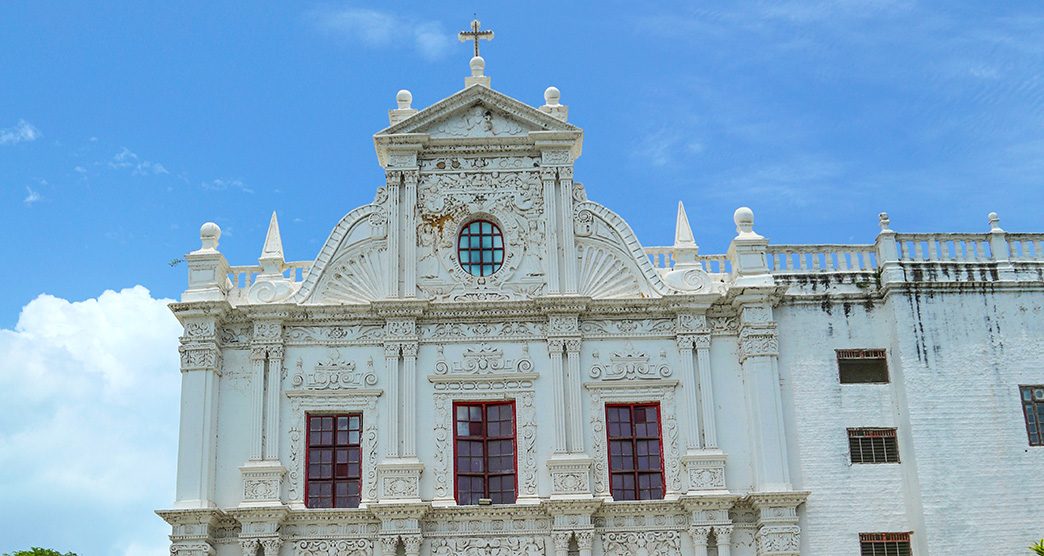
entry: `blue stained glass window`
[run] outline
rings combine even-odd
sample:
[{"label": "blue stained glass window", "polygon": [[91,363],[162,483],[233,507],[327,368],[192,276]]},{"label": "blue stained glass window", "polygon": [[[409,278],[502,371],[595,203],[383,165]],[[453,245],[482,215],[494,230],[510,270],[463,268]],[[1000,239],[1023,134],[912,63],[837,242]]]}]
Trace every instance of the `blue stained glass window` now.
[{"label": "blue stained glass window", "polygon": [[458,242],[458,259],[462,268],[471,275],[482,277],[491,275],[496,272],[502,267],[504,260],[504,243],[502,233],[498,226],[494,223],[486,220],[475,220],[466,225],[461,231]]}]

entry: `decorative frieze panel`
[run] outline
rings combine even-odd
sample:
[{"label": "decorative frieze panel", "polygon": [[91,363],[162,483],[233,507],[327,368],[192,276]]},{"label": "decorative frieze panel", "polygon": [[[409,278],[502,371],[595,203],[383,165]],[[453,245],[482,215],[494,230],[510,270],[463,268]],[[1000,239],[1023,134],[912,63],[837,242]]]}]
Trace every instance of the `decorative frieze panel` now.
[{"label": "decorative frieze panel", "polygon": [[787,526],[762,526],[756,534],[758,550],[758,556],[798,556],[800,552],[800,528],[795,525]]},{"label": "decorative frieze panel", "polygon": [[248,323],[225,324],[219,328],[217,332],[219,341],[224,347],[243,347],[249,344],[252,336],[252,326]]},{"label": "decorative frieze panel", "polygon": [[464,157],[438,157],[420,160],[420,172],[425,173],[453,173],[477,171],[526,170],[531,170],[538,166],[538,158],[530,156],[476,157]]},{"label": "decorative frieze panel", "polygon": [[294,556],[372,556],[374,546],[373,541],[366,539],[348,539],[346,540],[307,540],[297,541],[294,545]]},{"label": "decorative frieze panel", "polygon": [[355,324],[351,325],[317,326],[290,326],[286,328],[286,345],[290,346],[311,345],[376,345],[382,343],[384,336],[384,327],[377,324]]},{"label": "decorative frieze panel", "polygon": [[367,360],[365,369],[359,369],[354,361],[344,361],[338,349],[330,349],[327,353],[326,359],[316,364],[311,372],[304,371],[302,358],[297,358],[296,371],[291,377],[290,381],[293,388],[316,390],[356,389],[375,386],[378,381],[372,358]]},{"label": "decorative frieze panel", "polygon": [[740,348],[739,353],[740,363],[751,357],[768,356],[778,356],[778,339],[776,334],[774,325],[761,325],[757,326],[752,325],[744,326],[740,331]]},{"label": "decorative frieze panel", "polygon": [[282,467],[253,468],[249,467],[241,468],[243,487],[243,503],[276,502],[280,501],[280,488],[283,472]]},{"label": "decorative frieze panel", "polygon": [[683,459],[689,486],[689,492],[711,490],[726,490],[725,473],[725,455],[685,455]]},{"label": "decorative frieze panel", "polygon": [[579,334],[579,317],[575,314],[551,314],[549,317],[547,333],[551,336],[575,335]]},{"label": "decorative frieze panel", "polygon": [[179,346],[179,351],[182,371],[207,370],[212,370],[220,373],[220,353],[216,345],[208,345],[191,344]]},{"label": "decorative frieze panel", "polygon": [[481,104],[477,104],[470,108],[452,115],[446,119],[432,124],[425,131],[433,138],[475,138],[525,136],[530,129],[521,125],[520,121],[506,117],[498,111]]},{"label": "decorative frieze panel", "polygon": [[677,531],[647,531],[645,532],[606,532],[602,534],[603,555],[610,556],[681,556],[681,534]]},{"label": "decorative frieze panel", "polygon": [[713,335],[734,335],[738,334],[738,328],[739,320],[737,316],[733,315],[715,315],[707,317],[708,326]]},{"label": "decorative frieze panel", "polygon": [[593,353],[592,357],[595,362],[589,372],[591,378],[605,381],[632,380],[653,380],[671,377],[673,372],[666,360],[666,353],[661,351],[659,361],[651,362],[648,354],[628,344],[626,349],[611,353],[608,363],[602,362],[599,352]]},{"label": "decorative frieze panel", "polygon": [[545,552],[545,540],[541,537],[502,537],[480,538],[467,537],[469,538],[450,538],[432,539],[431,544],[431,556],[456,556],[460,555],[489,556],[543,556]]},{"label": "decorative frieze panel", "polygon": [[542,339],[546,333],[546,324],[541,322],[512,321],[495,323],[457,323],[451,322],[424,324],[419,327],[419,334],[422,341],[459,342],[477,342],[510,339]]},{"label": "decorative frieze panel", "polygon": [[439,358],[434,367],[435,374],[478,374],[509,373],[513,372],[526,373],[532,372],[534,366],[529,356],[527,343],[522,345],[522,357],[516,361],[511,359],[506,359],[503,350],[483,344],[479,349],[466,349],[461,357],[461,360],[451,364],[445,361],[442,345],[438,347]]},{"label": "decorative frieze panel", "polygon": [[647,337],[669,337],[675,333],[674,325],[670,319],[621,319],[607,320],[595,319],[582,321],[579,328],[585,338]]},{"label": "decorative frieze panel", "polygon": [[255,321],[253,328],[253,342],[279,342],[282,337],[282,326],[280,322],[276,321]]}]

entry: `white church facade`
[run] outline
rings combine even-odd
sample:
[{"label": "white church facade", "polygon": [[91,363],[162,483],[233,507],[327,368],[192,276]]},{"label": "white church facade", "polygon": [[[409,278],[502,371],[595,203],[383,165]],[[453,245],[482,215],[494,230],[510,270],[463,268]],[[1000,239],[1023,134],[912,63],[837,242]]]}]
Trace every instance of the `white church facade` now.
[{"label": "white church facade", "polygon": [[477,55],[464,89],[423,110],[414,109],[405,90],[373,143],[386,180],[370,204],[349,211],[335,227],[313,261],[285,262],[275,214],[257,266],[230,266],[217,247],[221,229],[209,222],[201,228],[202,247],[188,255],[189,287],[172,309],[185,328],[181,341],[182,394],[176,501],[159,513],[170,525],[173,556],[560,556],[687,555],[706,556],[1019,554],[1044,531],[1044,234],[1007,233],[992,213],[984,233],[906,234],[894,231],[885,214],[873,243],[846,245],[774,245],[756,231],[750,209],[735,211],[736,235],[725,254],[702,254],[680,204],[674,246],[644,248],[628,224],[573,178],[583,136],[552,86],[542,107],[533,108],[492,89]]}]

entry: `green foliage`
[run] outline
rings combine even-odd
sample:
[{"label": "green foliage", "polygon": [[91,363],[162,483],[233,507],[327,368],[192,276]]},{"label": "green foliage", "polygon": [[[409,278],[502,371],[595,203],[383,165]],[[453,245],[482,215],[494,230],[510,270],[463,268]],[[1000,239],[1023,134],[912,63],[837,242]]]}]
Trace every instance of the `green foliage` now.
[{"label": "green foliage", "polygon": [[2,556],[78,556],[71,552],[63,554],[54,550],[37,547],[33,547],[27,550],[23,550],[5,554]]},{"label": "green foliage", "polygon": [[1040,556],[1044,556],[1044,539],[1040,539],[1035,545],[1029,547],[1029,549],[1033,551],[1036,555]]}]

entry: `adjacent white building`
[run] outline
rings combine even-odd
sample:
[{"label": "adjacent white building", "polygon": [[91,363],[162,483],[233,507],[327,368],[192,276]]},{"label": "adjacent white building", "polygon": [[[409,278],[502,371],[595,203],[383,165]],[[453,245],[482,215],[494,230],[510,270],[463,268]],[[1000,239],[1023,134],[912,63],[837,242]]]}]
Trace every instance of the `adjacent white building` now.
[{"label": "adjacent white building", "polygon": [[1007,233],[993,213],[983,233],[906,234],[895,232],[882,212],[878,237],[857,245],[774,245],[756,231],[750,209],[735,210],[736,235],[725,254],[701,254],[680,203],[673,247],[643,247],[629,225],[574,178],[573,162],[582,154],[582,130],[569,123],[557,89],[547,88],[544,106],[530,107],[491,88],[482,58],[475,56],[464,89],[425,109],[413,109],[409,92],[400,90],[388,126],[373,137],[385,181],[370,204],[348,211],[312,261],[285,262],[275,214],[257,266],[230,266],[218,249],[219,227],[204,223],[201,247],[188,255],[189,287],[172,309],[184,326],[181,349],[182,400],[176,501],[159,514],[172,525],[173,556],[568,555],[888,555],[1019,554],[1044,532],[1044,234]]}]

